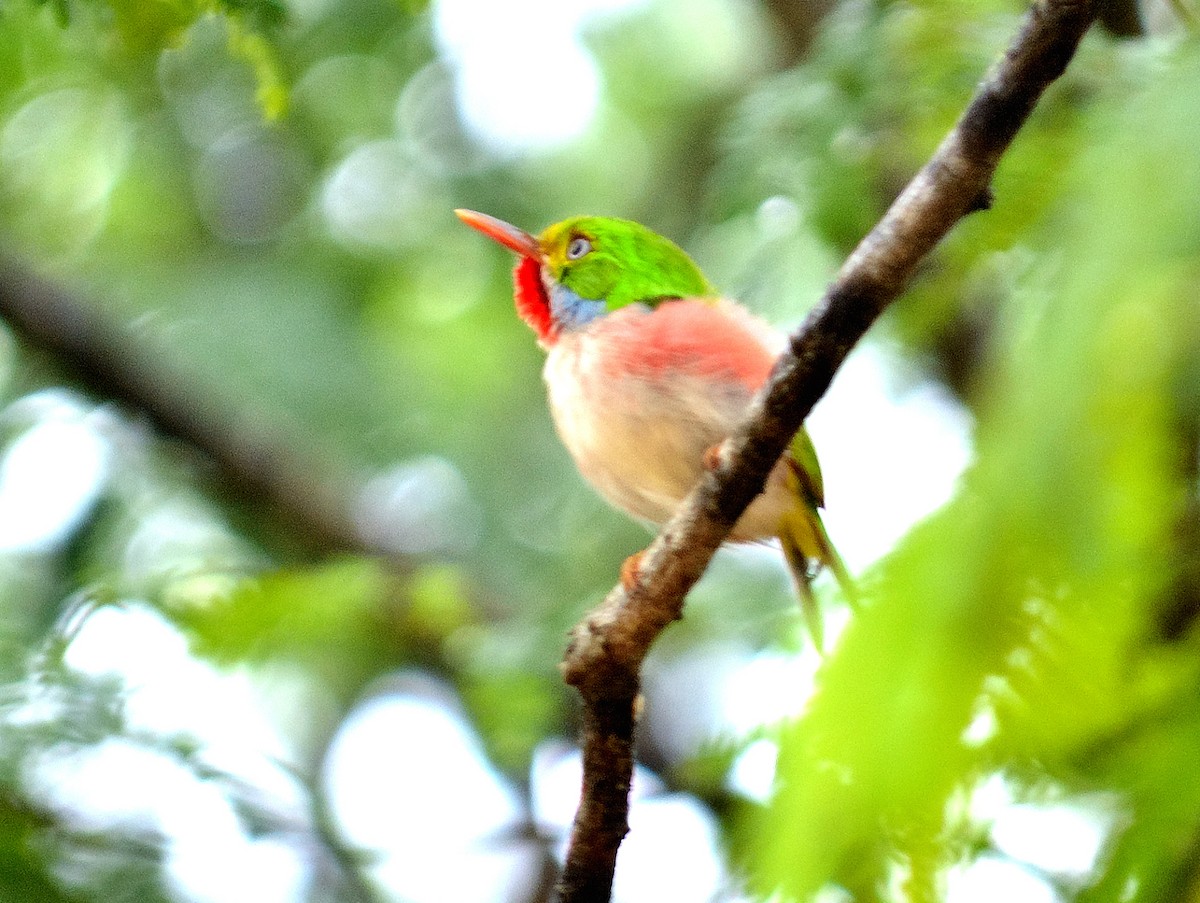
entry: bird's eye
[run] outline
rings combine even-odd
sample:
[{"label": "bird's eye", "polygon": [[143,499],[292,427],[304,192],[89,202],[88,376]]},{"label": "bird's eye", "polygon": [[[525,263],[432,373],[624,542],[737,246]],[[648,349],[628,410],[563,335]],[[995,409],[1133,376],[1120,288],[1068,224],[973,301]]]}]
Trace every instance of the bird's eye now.
[{"label": "bird's eye", "polygon": [[566,255],[569,260],[578,260],[592,250],[592,246],[589,240],[581,236],[575,236],[569,243],[567,248]]}]

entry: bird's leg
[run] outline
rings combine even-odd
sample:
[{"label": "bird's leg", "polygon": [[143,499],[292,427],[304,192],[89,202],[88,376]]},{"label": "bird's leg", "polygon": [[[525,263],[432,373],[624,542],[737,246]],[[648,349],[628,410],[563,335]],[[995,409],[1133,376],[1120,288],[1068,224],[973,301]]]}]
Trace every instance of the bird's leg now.
[{"label": "bird's leg", "polygon": [[632,591],[637,585],[639,581],[639,574],[641,562],[645,554],[646,550],[641,550],[626,558],[622,564],[620,570],[620,580],[622,585],[627,592]]}]

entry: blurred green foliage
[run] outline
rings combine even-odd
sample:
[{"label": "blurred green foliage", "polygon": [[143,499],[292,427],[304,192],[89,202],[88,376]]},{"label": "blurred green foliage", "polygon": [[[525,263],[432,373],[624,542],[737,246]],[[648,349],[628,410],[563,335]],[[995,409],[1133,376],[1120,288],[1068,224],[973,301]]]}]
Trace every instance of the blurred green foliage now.
[{"label": "blurred green foliage", "polygon": [[[452,684],[491,761],[523,786],[540,743],[573,735],[573,703],[555,672],[567,630],[613,581],[621,559],[646,539],[581,485],[550,427],[539,382],[540,353],[507,302],[509,260],[455,222],[452,207],[480,208],[533,228],[581,211],[636,217],[682,241],[718,283],[784,327],[796,323],[848,251],[937,144],[1019,22],[1018,2],[845,2],[832,7],[799,60],[786,61],[770,4],[653,0],[589,20],[582,46],[600,68],[600,95],[591,125],[566,144],[516,148],[491,141],[458,104],[465,66],[436,26],[447,5],[388,0],[171,2],[10,1],[0,6],[0,283],[27,267],[76,293],[189,388],[196,411],[259,443],[286,442],[317,485],[331,473],[351,520],[373,510],[399,554],[387,562],[350,550],[305,555],[301,526],[238,492],[200,453],[161,437],[13,332],[0,343],[0,435],[9,456],[40,422],[85,423],[106,441],[107,461],[93,494],[55,538],[0,554],[0,900],[188,899],[164,874],[162,839],[139,823],[103,830],[47,801],[32,777],[47,757],[120,738],[166,755],[200,781],[234,787],[185,731],[148,737],[127,718],[128,688],[71,666],[73,638],[100,610],[147,607],[171,623],[193,656],[259,680],[308,798],[311,847],[326,850],[310,899],[370,899],[365,858],[341,844],[320,777],[331,736],[399,668],[421,667]],[[801,715],[685,748],[647,727],[641,753],[677,789],[700,795],[721,817],[737,885],[781,899],[940,900],[966,865],[1004,852],[971,801],[997,778],[1018,803],[1103,798],[1108,827],[1094,867],[1081,876],[1042,875],[1063,900],[1193,901],[1200,892],[1200,793],[1190,775],[1200,755],[1198,436],[1200,431],[1200,49],[1180,14],[1148,5],[1153,34],[1121,40],[1097,31],[1024,129],[995,178],[996,207],[962,223],[875,332],[917,373],[945,384],[975,417],[973,460],[954,497],[863,576],[866,602],[824,662]],[[667,663],[725,648],[795,654],[798,620],[774,562],[754,556],[719,563],[659,652]],[[773,797],[761,805],[729,789],[739,753],[764,738],[779,746]],[[287,833],[276,812],[231,790],[249,834]]]}]

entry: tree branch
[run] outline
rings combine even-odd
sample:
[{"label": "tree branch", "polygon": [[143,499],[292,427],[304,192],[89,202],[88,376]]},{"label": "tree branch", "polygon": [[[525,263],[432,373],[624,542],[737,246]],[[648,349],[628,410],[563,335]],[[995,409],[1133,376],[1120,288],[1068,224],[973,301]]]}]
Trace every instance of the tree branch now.
[{"label": "tree branch", "polygon": [[584,702],[584,772],[582,796],[559,889],[561,903],[609,900],[618,847],[627,830],[628,790],[632,774],[634,713],[642,663],[657,635],[682,614],[684,598],[749,503],[762,491],[767,476],[855,343],[905,287],[917,265],[964,215],[985,205],[995,166],[1046,87],[1062,74],[1097,12],[1090,0],[1042,0],[1031,9],[1010,48],[979,88],[954,129],[853,253],[789,345],[715,472],[706,473],[642,557],[637,586],[627,592],[620,584],[575,628],[562,666],[565,680],[576,687]]}]

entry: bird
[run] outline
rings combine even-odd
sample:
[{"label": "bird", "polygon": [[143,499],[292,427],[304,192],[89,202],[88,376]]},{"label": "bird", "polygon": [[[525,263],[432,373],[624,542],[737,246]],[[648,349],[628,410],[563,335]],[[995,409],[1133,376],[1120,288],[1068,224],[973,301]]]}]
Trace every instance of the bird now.
[{"label": "bird", "polygon": [[[781,337],[768,324],[716,290],[691,257],[674,242],[635,221],[603,216],[576,216],[551,225],[536,236],[496,217],[460,208],[454,212],[465,223],[518,255],[513,274],[515,308],[546,353],[543,375],[555,428],[584,479],[610,504],[647,525],[660,526],[672,516],[705,469],[717,466],[724,442],[741,422],[753,397],[765,384],[784,345]],[[852,580],[821,519],[825,491],[817,451],[803,425],[770,473],[763,492],[754,499],[731,530],[728,542],[763,542],[778,538],[814,642],[821,649],[823,628],[811,582],[822,567],[830,569],[851,605],[855,597]],[[620,572],[626,589],[636,586],[640,552],[627,559]]]}]

